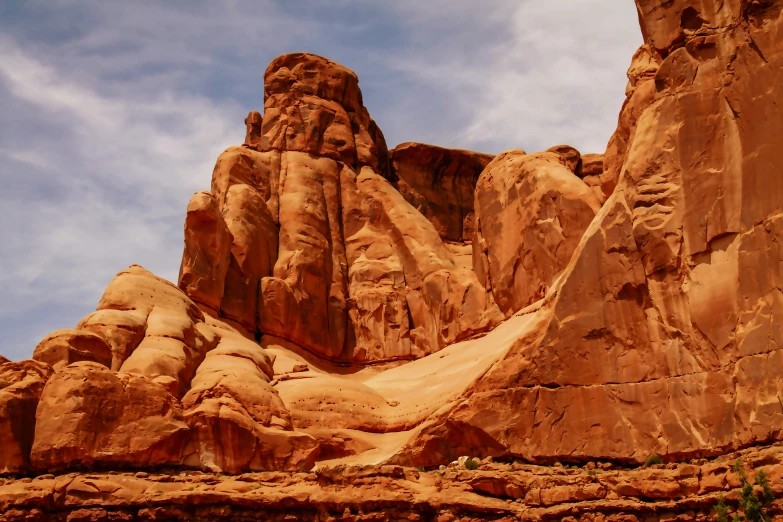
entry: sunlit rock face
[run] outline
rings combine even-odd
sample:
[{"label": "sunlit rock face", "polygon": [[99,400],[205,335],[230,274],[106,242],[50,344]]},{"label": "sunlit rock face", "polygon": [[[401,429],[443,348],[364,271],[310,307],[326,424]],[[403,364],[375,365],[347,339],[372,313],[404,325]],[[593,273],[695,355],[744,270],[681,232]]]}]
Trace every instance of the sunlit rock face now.
[{"label": "sunlit rock face", "polygon": [[616,178],[616,187],[587,228],[565,270],[548,290],[539,310],[541,327],[520,339],[456,407],[434,419],[397,457],[399,462],[440,461],[461,454],[517,454],[530,459],[603,458],[631,461],[653,454],[677,456],[720,453],[729,448],[768,442],[779,437],[783,426],[780,317],[783,312],[781,235],[783,223],[783,180],[780,176],[783,122],[775,100],[780,97],[783,44],[780,2],[651,2],[637,1],[645,44],[634,57],[629,76],[628,97],[604,162],[607,183]]},{"label": "sunlit rock face", "polygon": [[[345,67],[318,56],[299,53],[274,59],[265,73],[265,112],[248,115],[246,144],[228,149],[217,160],[210,193],[198,193],[190,203],[185,229],[186,243],[179,286],[207,312],[236,324],[251,336],[272,336],[288,340],[322,358],[339,363],[367,363],[420,358],[465,337],[489,330],[502,318],[473,273],[455,260],[455,254],[443,241],[462,238],[465,209],[471,208],[474,183],[490,156],[414,145],[394,151],[392,166],[383,135],[363,105],[356,75]],[[457,199],[446,201],[454,193],[437,194],[422,188],[447,177],[459,187]],[[418,202],[438,212],[428,219],[413,206]],[[432,166],[451,154],[457,159],[439,171]],[[408,193],[397,190],[407,179],[412,185]],[[426,196],[412,196],[415,187]]]},{"label": "sunlit rock face", "polygon": [[[783,176],[783,118],[777,103],[783,93],[783,1],[636,1],[645,44],[632,56],[625,102],[606,150],[590,152],[555,143],[548,151],[507,150],[495,156],[410,142],[390,150],[364,105],[356,74],[341,65],[310,53],[287,54],[272,61],[264,76],[264,108],[246,117],[246,140],[219,155],[208,191],[195,193],[185,212],[183,261],[176,285],[135,265],[118,273],[95,310],[71,329],[55,331],[40,342],[31,361],[0,363],[0,474],[41,474],[71,470],[197,469],[215,473],[324,470],[339,464],[388,465],[342,476],[301,474],[302,490],[282,475],[257,487],[286,483],[291,496],[328,510],[349,493],[328,493],[335,483],[358,496],[403,505],[443,505],[446,490],[489,512],[508,499],[547,509],[567,497],[571,503],[664,495],[708,512],[706,495],[736,487],[724,462],[699,462],[666,474],[619,475],[607,483],[541,481],[538,467],[523,479],[499,474],[447,484],[425,474],[415,492],[404,488],[414,475],[393,465],[436,467],[465,456],[544,464],[605,461],[632,466],[655,454],[670,462],[725,455],[754,445],[752,465],[783,477],[777,442],[783,432]],[[127,506],[141,498],[143,474],[114,489],[114,478],[93,488]],[[0,509],[34,496],[27,482],[13,481],[7,497],[0,483]],[[227,506],[252,489],[220,482]],[[223,498],[182,491],[193,507]],[[70,497],[76,507],[94,491],[85,485]]]}]

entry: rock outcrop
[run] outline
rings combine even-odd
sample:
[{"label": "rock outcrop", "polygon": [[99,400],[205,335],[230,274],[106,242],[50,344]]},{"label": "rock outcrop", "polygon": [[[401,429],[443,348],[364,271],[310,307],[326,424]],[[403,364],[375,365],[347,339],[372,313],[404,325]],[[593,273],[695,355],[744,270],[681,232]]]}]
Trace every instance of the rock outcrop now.
[{"label": "rock outcrop", "polygon": [[508,316],[541,299],[571,258],[583,234],[600,208],[600,204],[588,186],[574,174],[576,170],[581,174],[582,160],[576,149],[568,148],[565,156],[554,152],[528,154],[520,150],[507,151],[499,155],[487,166],[478,182],[475,193],[476,217],[476,238],[473,243],[474,270],[503,312]]},{"label": "rock outcrop", "polygon": [[[40,342],[31,361],[0,363],[0,473],[38,476],[0,481],[0,520],[226,518],[261,510],[269,518],[370,520],[374,517],[451,520],[462,518],[545,520],[704,520],[723,492],[736,504],[739,484],[729,462],[740,456],[750,470],[765,469],[779,492],[783,430],[783,181],[783,117],[775,101],[783,95],[783,1],[636,0],[645,43],[633,57],[625,103],[605,154],[583,154],[567,144],[530,154],[516,148],[494,156],[409,143],[388,151],[383,135],[364,106],[355,73],[322,57],[300,53],[275,58],[264,75],[264,110],[247,116],[245,144],[227,149],[217,160],[209,192],[197,192],[186,209],[184,250],[178,286],[133,265],[111,281],[98,306],[72,330],[58,330]],[[468,455],[482,459],[479,471],[466,470]],[[637,469],[653,455],[667,464]]]},{"label": "rock outcrop", "polygon": [[[22,379],[3,390],[9,395],[20,387],[26,394],[33,416],[8,415],[35,435],[25,439],[21,426],[11,432],[19,441],[16,446],[26,447],[32,469],[58,470],[75,466],[130,467],[185,465],[232,472],[247,469],[279,469],[298,470],[311,468],[319,451],[315,440],[307,434],[294,432],[289,413],[272,386],[272,357],[238,330],[225,323],[209,319],[180,289],[136,265],[122,272],[109,284],[96,311],[80,323],[80,330],[68,331],[47,338],[79,339],[80,332],[101,338],[107,353],[111,344],[116,370],[85,358],[68,365],[57,364],[49,381],[47,366],[31,361],[42,376],[28,383]],[[16,365],[29,363],[7,363],[0,370],[10,372]],[[10,459],[7,464],[12,471],[24,465]]]},{"label": "rock outcrop", "polygon": [[435,418],[398,453],[397,461],[423,463],[446,460],[462,454],[519,455],[531,460],[606,458],[633,462],[655,453],[670,456],[721,454],[728,448],[767,443],[783,433],[783,356],[778,319],[781,315],[783,188],[776,165],[781,163],[782,120],[773,101],[781,94],[780,74],[783,57],[781,6],[778,2],[746,4],[742,2],[702,3],[679,1],[665,4],[642,1],[638,3],[646,44],[634,59],[634,64],[654,62],[655,78],[637,81],[636,90],[645,89],[645,108],[629,102],[624,109],[641,110],[634,118],[617,187],[587,229],[570,261],[535,313],[542,323],[521,336],[513,348],[481,379],[459,405]]},{"label": "rock outcrop", "polygon": [[777,522],[783,515],[782,486],[783,453],[780,446],[728,455],[727,459],[708,461],[704,459],[675,465],[656,465],[645,468],[622,468],[606,462],[589,463],[585,467],[537,466],[516,462],[482,461],[474,471],[454,462],[444,469],[427,471],[390,465],[342,466],[320,468],[310,473],[246,473],[232,476],[209,473],[125,472],[47,475],[30,480],[0,480],[0,522],[14,522],[60,518],[70,520],[218,520],[320,521],[327,519],[361,522],[386,520],[561,520],[588,522],[603,520],[609,522],[687,520],[713,520],[718,497],[725,496],[732,512],[740,495],[740,477],[730,467],[739,458],[751,477],[761,470],[767,472],[775,499],[764,512]]},{"label": "rock outcrop", "polygon": [[[384,137],[363,105],[356,75],[343,66],[310,54],[291,54],[276,59],[265,72],[265,112],[248,115],[245,145],[228,149],[217,159],[210,192],[198,193],[189,204],[185,228],[185,246],[179,285],[205,312],[239,326],[250,338],[268,335],[288,340],[325,359],[345,363],[364,363],[419,358],[495,325],[502,317],[486,296],[474,274],[457,263],[436,228],[451,219],[454,238],[461,239],[463,222],[472,223],[472,196],[476,178],[491,157],[463,151],[402,146],[394,154],[391,171]],[[458,188],[455,201],[438,205],[433,191],[427,192],[428,207],[438,210],[429,223],[389,181],[394,179],[415,181],[417,174]]]},{"label": "rock outcrop", "polygon": [[78,361],[93,361],[106,366],[111,366],[113,358],[112,349],[104,338],[90,331],[71,329],[62,329],[54,332],[45,337],[33,351],[33,359],[49,365],[56,370]]},{"label": "rock outcrop", "polygon": [[17,473],[29,470],[29,457],[34,438],[35,417],[40,397],[44,387],[52,372],[49,366],[37,361],[29,360],[18,362],[0,362],[0,473]]},{"label": "rock outcrop", "polygon": [[435,146],[417,143],[402,143],[390,151],[391,171],[397,179],[396,185],[401,194],[423,215],[431,221],[442,238],[448,241],[471,241],[475,229],[474,202],[475,187],[481,173],[493,158],[491,155],[456,149],[447,149]]}]

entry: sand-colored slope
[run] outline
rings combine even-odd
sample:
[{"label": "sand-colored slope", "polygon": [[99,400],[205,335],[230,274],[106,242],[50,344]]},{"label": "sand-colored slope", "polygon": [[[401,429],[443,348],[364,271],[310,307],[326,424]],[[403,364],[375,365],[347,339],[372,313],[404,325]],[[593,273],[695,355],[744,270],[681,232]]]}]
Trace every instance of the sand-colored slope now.
[{"label": "sand-colored slope", "polygon": [[[389,457],[409,439],[416,427],[431,415],[462,397],[469,387],[522,336],[536,324],[539,315],[533,313],[518,317],[513,317],[485,336],[457,343],[425,358],[402,365],[377,368],[367,367],[355,371],[318,360],[285,342],[272,338],[264,338],[264,348],[276,356],[275,366],[276,388],[285,405],[291,412],[295,428],[312,434],[321,440],[333,439],[336,452],[324,451],[324,458],[356,453],[349,461],[356,463],[376,463]],[[294,366],[307,364],[308,370],[293,372]]]}]

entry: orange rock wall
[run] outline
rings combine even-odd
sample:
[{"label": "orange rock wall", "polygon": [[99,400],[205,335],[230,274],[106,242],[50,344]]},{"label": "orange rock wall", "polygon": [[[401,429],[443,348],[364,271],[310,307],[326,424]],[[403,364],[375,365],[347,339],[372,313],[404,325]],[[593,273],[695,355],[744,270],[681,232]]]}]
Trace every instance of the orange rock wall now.
[{"label": "orange rock wall", "polygon": [[434,420],[401,451],[398,461],[444,460],[460,454],[515,454],[533,460],[601,458],[642,461],[646,455],[707,455],[777,439],[783,428],[783,357],[779,319],[782,309],[783,252],[780,247],[783,201],[783,182],[780,173],[783,121],[773,100],[782,95],[783,21],[780,2],[637,2],[647,45],[633,59],[655,60],[657,73],[640,88],[655,90],[631,131],[616,190],[595,216],[561,277],[548,291],[538,313],[543,324],[518,342],[455,408]]}]

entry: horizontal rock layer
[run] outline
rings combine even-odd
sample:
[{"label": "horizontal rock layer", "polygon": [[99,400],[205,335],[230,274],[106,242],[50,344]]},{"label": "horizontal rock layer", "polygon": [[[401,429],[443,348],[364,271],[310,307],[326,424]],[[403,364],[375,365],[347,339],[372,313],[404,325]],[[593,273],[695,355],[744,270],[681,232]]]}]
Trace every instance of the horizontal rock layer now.
[{"label": "horizontal rock layer", "polygon": [[[732,507],[739,496],[739,477],[730,470],[734,458],[741,458],[751,476],[759,469],[767,470],[775,496],[783,495],[780,484],[783,455],[779,446],[745,452],[715,461],[637,469],[619,469],[611,465],[576,469],[534,467],[516,463],[484,463],[474,472],[461,466],[427,472],[396,466],[341,467],[296,474],[258,473],[224,476],[198,472],[107,473],[52,475],[20,480],[0,480],[0,522],[39,520],[128,520],[195,519],[334,520],[359,521],[382,520],[566,520],[619,522],[628,521],[700,520],[713,516],[718,497],[724,494]],[[783,504],[779,499],[767,509],[768,515],[783,516]]]}]

